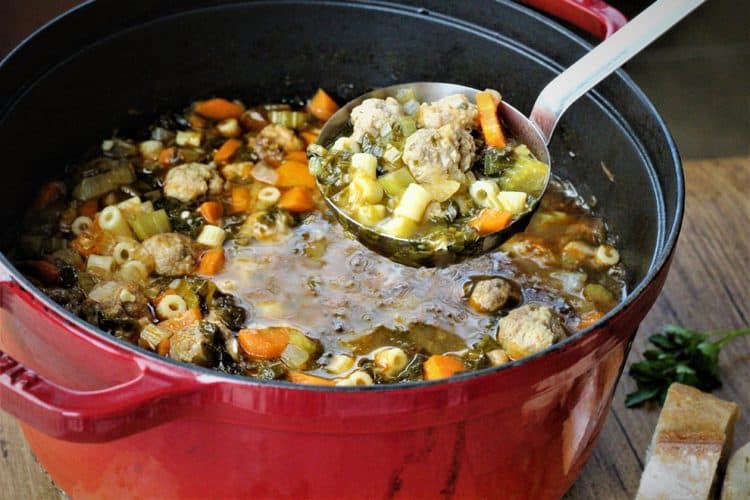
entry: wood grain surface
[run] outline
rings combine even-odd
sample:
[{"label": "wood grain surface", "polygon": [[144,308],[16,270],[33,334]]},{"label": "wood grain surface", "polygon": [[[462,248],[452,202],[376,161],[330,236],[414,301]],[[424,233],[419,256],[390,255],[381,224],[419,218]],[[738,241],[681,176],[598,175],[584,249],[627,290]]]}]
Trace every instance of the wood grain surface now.
[{"label": "wood grain surface", "polygon": [[[697,329],[718,329],[739,328],[750,324],[750,293],[748,289],[750,278],[750,157],[686,162],[687,206],[683,228],[671,271],[662,294],[642,325],[628,360],[628,364],[641,358],[649,334],[665,324],[674,323]],[[647,447],[658,416],[658,408],[625,409],[623,402],[625,395],[636,387],[629,377],[623,376],[617,388],[614,403],[594,453],[576,484],[565,496],[566,500],[587,499],[632,499],[638,486]],[[35,460],[25,443],[14,420],[0,412],[0,499],[59,499],[60,494]],[[724,385],[715,395],[738,402],[743,413],[735,432],[735,448],[750,440],[750,337],[744,337],[727,346],[721,354],[721,372]]]}]

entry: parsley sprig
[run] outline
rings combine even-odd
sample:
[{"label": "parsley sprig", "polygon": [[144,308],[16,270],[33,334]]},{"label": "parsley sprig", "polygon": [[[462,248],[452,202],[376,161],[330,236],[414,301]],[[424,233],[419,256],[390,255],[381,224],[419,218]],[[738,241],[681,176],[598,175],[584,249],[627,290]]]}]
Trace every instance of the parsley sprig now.
[{"label": "parsley sprig", "polygon": [[674,382],[690,385],[704,391],[710,391],[721,386],[718,371],[718,359],[721,348],[734,339],[738,337],[750,334],[750,328],[737,330],[721,330],[709,332],[700,332],[673,325],[667,325],[660,332],[650,336],[649,341],[657,348],[644,351],[644,361],[633,363],[628,373],[637,382],[637,390],[627,395],[625,401],[626,408],[639,406],[650,400],[656,400],[663,405],[669,386]]}]

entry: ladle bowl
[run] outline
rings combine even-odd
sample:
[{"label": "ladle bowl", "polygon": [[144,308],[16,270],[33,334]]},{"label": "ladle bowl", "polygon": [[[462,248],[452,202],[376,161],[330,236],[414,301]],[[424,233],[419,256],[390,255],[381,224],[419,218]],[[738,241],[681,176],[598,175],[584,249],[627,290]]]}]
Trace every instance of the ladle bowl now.
[{"label": "ladle bowl", "polygon": [[[327,203],[335,213],[337,218],[344,228],[356,236],[366,246],[400,263],[413,266],[442,267],[459,261],[471,256],[480,255],[495,248],[515,232],[523,229],[539,199],[520,217],[504,229],[490,234],[477,236],[475,240],[453,242],[447,246],[436,248],[424,240],[400,238],[380,232],[375,228],[364,225],[353,218],[329,197],[329,187],[316,175],[316,182]],[[329,148],[350,124],[349,119],[352,110],[367,98],[378,98],[395,97],[401,89],[412,89],[418,102],[433,102],[450,95],[463,94],[473,103],[478,89],[456,84],[432,82],[413,82],[377,89],[357,97],[338,110],[326,123],[316,143]],[[523,141],[540,161],[550,164],[550,157],[546,142],[539,129],[517,109],[503,101],[500,106],[500,114],[505,127],[513,137],[523,137]],[[545,189],[550,177],[549,172],[544,182]]]},{"label": "ladle bowl", "polygon": [[[518,142],[527,145],[537,158],[550,166],[544,185],[546,189],[554,165],[547,147],[559,119],[571,104],[677,23],[706,0],[659,0],[555,78],[542,89],[528,117],[503,100],[498,108],[498,114],[509,135]],[[514,233],[524,228],[542,196],[537,197],[531,207],[510,225],[496,232],[478,236],[474,239],[453,241],[445,245],[436,246],[423,239],[406,239],[379,232],[376,228],[366,226],[351,217],[331,199],[328,187],[316,175],[316,182],[321,193],[343,227],[369,248],[397,262],[412,266],[443,267],[493,250]],[[452,94],[464,94],[473,102],[478,89],[452,83],[430,82],[413,82],[377,89],[355,98],[338,110],[324,125],[317,141],[318,145],[329,147],[350,124],[350,112],[365,99],[393,96],[401,89],[412,89],[419,102],[432,102]]]}]

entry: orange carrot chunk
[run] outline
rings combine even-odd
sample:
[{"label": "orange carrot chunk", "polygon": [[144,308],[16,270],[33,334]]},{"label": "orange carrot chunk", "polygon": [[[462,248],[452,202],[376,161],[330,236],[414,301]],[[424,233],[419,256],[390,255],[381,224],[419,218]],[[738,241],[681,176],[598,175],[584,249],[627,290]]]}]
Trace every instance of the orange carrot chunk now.
[{"label": "orange carrot chunk", "polygon": [[162,150],[159,154],[159,159],[158,157],[159,164],[163,167],[168,167],[172,165],[177,162],[178,158],[177,152],[175,148],[171,147]]},{"label": "orange carrot chunk", "polygon": [[484,235],[496,232],[508,226],[512,219],[512,213],[496,209],[484,209],[479,214],[469,221],[469,225],[481,235]]},{"label": "orange carrot chunk", "polygon": [[591,311],[590,312],[583,314],[577,326],[577,329],[580,330],[587,328],[595,323],[605,315],[601,311]]},{"label": "orange carrot chunk", "polygon": [[277,186],[282,187],[305,186],[311,188],[315,187],[315,179],[309,171],[307,163],[285,160],[277,169],[278,178],[276,182]]},{"label": "orange carrot chunk", "polygon": [[193,129],[201,129],[206,127],[207,123],[205,119],[195,114],[191,114],[188,118],[189,123]]},{"label": "orange carrot chunk", "polygon": [[157,353],[160,355],[165,356],[169,354],[169,352],[171,344],[171,336],[165,338],[161,340],[157,346]]},{"label": "orange carrot chunk", "polygon": [[318,89],[316,93],[308,103],[308,109],[311,114],[322,121],[328,120],[339,108],[338,104],[322,89]]},{"label": "orange carrot chunk", "polygon": [[207,251],[202,255],[196,272],[203,275],[214,275],[218,273],[223,269],[225,262],[225,257],[223,248],[215,248]]},{"label": "orange carrot chunk", "polygon": [[497,115],[497,110],[499,103],[495,101],[494,96],[489,92],[480,92],[476,94],[476,102],[479,113],[480,124],[485,141],[488,146],[499,147],[504,147],[507,143]]},{"label": "orange carrot chunk", "polygon": [[307,163],[308,159],[305,151],[293,151],[288,153],[287,153],[284,159],[287,160],[296,161],[304,163]]},{"label": "orange carrot chunk", "polygon": [[207,118],[215,120],[222,120],[228,118],[240,118],[244,110],[239,104],[220,98],[214,98],[196,103],[194,110],[197,113]]},{"label": "orange carrot chunk", "polygon": [[321,377],[311,375],[301,372],[288,372],[288,380],[294,383],[308,385],[335,385],[335,381]]},{"label": "orange carrot chunk", "polygon": [[233,187],[231,191],[231,205],[233,213],[239,213],[248,212],[251,208],[252,201],[250,191],[247,187]]},{"label": "orange carrot chunk", "polygon": [[78,215],[83,216],[89,217],[93,221],[95,218],[98,211],[98,198],[93,198],[81,204],[78,208]]},{"label": "orange carrot chunk", "polygon": [[159,322],[157,326],[173,334],[182,329],[201,319],[202,315],[199,308],[195,307],[187,310],[181,315],[177,317]]},{"label": "orange carrot chunk", "polygon": [[424,362],[423,367],[424,376],[425,380],[435,380],[449,377],[455,374],[465,370],[465,366],[462,361],[455,357],[444,355],[433,355]]},{"label": "orange carrot chunk", "polygon": [[241,140],[232,138],[224,142],[215,152],[213,158],[216,163],[225,163],[232,159],[232,158],[243,144]]},{"label": "orange carrot chunk", "polygon": [[291,212],[295,212],[297,213],[311,210],[314,206],[314,204],[311,192],[309,188],[305,186],[295,186],[282,194],[278,202],[278,206]]},{"label": "orange carrot chunk", "polygon": [[287,327],[270,327],[262,329],[243,329],[239,331],[238,338],[240,346],[245,354],[249,357],[259,359],[274,359],[279,358],[289,343],[289,332]]},{"label": "orange carrot chunk", "polygon": [[215,225],[219,224],[223,215],[223,206],[220,202],[216,201],[206,201],[200,205],[199,210],[204,219],[209,223]]},{"label": "orange carrot chunk", "polygon": [[45,284],[54,284],[60,279],[60,269],[53,263],[43,260],[33,260],[31,261],[26,261],[25,265],[32,270],[32,273],[41,281]]},{"label": "orange carrot chunk", "polygon": [[316,142],[318,138],[319,134],[318,133],[306,131],[307,132],[301,132],[300,136],[301,135],[307,146],[308,145],[309,145]]}]

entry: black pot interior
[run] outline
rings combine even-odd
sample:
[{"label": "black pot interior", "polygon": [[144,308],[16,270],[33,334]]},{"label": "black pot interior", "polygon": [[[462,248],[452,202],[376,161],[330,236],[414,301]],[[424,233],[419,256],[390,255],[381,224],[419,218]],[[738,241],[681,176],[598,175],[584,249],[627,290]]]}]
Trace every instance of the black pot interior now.
[{"label": "black pot interior", "polygon": [[[79,10],[13,54],[0,69],[0,90],[19,87],[8,83],[25,77],[23,92],[10,93],[0,123],[0,141],[7,181],[0,185],[0,227],[13,228],[39,183],[62,172],[65,164],[118,129],[124,133],[140,128],[160,112],[180,109],[195,99],[215,95],[237,97],[248,103],[307,97],[319,86],[334,92],[341,102],[371,88],[409,81],[432,80],[499,89],[506,100],[528,112],[539,90],[564,66],[586,51],[578,40],[515,5],[493,2],[471,2],[476,9],[434,2],[435,10],[422,10],[413,6],[335,2],[244,2],[198,8],[209,2],[191,1],[180,5],[196,9],[176,14],[170,2],[136,1],[128,2],[100,1]],[[621,236],[622,255],[628,269],[631,289],[642,280],[661,252],[668,232],[680,215],[678,158],[665,127],[646,99],[628,79],[620,74],[607,79],[599,88],[603,97],[586,96],[565,114],[551,144],[554,173],[573,182],[585,198],[596,197],[596,210],[606,216],[612,230]],[[98,41],[91,43],[77,30],[88,23]],[[459,21],[436,11],[474,21]],[[612,183],[603,166],[613,175]]]}]

